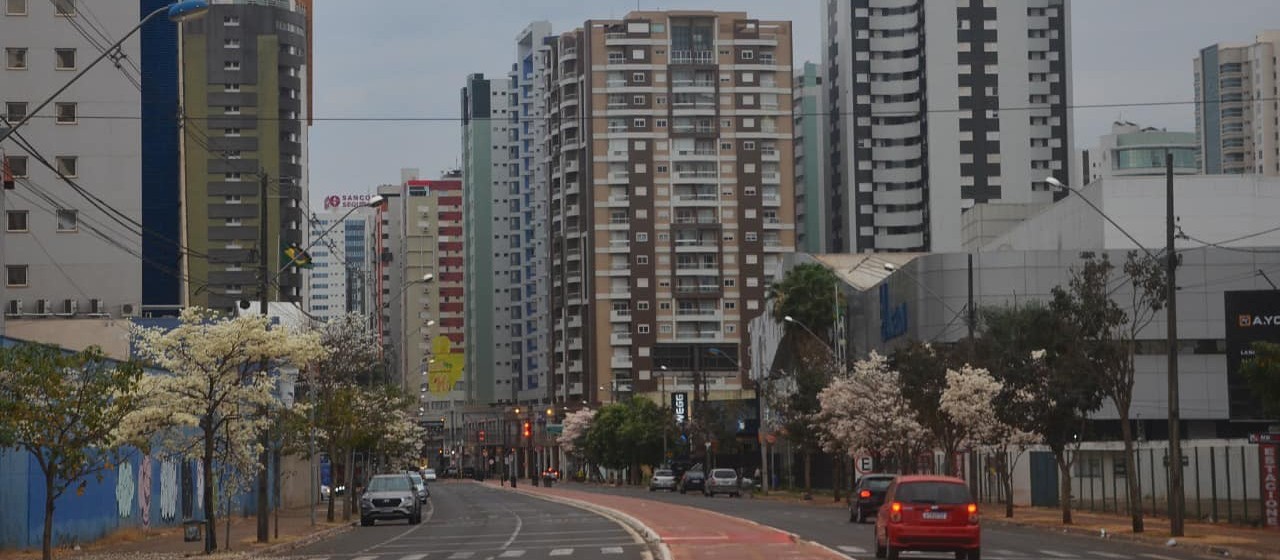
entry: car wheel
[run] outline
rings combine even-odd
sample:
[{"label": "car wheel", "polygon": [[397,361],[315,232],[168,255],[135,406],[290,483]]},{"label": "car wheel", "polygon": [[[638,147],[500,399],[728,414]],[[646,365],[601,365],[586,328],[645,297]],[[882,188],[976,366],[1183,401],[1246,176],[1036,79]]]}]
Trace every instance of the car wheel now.
[{"label": "car wheel", "polygon": [[367,527],[372,526],[374,525],[374,521],[371,519],[364,518],[362,517],[360,521],[361,526]]},{"label": "car wheel", "polygon": [[968,555],[967,560],[980,560],[981,557],[980,552],[980,548],[976,548],[968,551]]},{"label": "car wheel", "polygon": [[886,554],[886,550],[884,546],[882,546],[880,542],[879,534],[877,531],[875,538],[875,558],[885,558]]},{"label": "car wheel", "polygon": [[867,522],[866,517],[864,511],[860,507],[856,508],[856,522],[859,524],[863,524]]},{"label": "car wheel", "polygon": [[886,542],[886,556],[888,560],[899,560],[900,556],[900,551],[893,547],[891,542]]}]

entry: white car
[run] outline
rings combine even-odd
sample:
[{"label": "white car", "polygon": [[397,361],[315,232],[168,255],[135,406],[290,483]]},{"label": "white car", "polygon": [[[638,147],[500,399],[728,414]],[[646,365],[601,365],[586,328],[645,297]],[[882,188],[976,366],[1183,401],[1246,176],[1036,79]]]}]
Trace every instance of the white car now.
[{"label": "white car", "polygon": [[423,472],[423,478],[428,481],[433,481],[437,480],[437,475],[434,469],[427,468]]}]

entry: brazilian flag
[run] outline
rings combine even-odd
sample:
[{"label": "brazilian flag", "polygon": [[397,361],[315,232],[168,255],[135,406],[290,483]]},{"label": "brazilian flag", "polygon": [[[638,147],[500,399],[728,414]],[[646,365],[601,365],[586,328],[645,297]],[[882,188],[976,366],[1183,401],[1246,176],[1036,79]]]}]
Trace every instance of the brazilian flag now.
[{"label": "brazilian flag", "polygon": [[287,266],[296,266],[303,269],[310,269],[314,266],[311,256],[303,249],[296,244],[291,243],[283,249],[283,259]]}]

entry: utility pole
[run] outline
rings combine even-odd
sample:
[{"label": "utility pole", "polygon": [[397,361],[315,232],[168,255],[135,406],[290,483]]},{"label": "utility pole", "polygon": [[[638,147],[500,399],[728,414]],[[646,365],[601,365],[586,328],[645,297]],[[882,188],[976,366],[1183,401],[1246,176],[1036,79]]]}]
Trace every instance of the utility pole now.
[{"label": "utility pole", "polygon": [[[268,250],[269,240],[269,227],[268,196],[269,174],[264,171],[260,173],[259,212],[260,232],[259,266],[259,311],[270,329],[269,313],[269,283],[271,279]],[[257,542],[264,543],[269,542],[269,519],[268,476],[270,445],[269,430],[263,430],[262,439],[263,450],[260,455],[256,493],[257,527]],[[260,373],[268,374],[268,360],[262,359],[260,365]],[[269,412],[264,408],[261,413],[265,415]]]},{"label": "utility pole", "polygon": [[1167,270],[1167,338],[1168,364],[1169,477],[1170,486],[1169,513],[1171,535],[1178,538],[1184,535],[1185,498],[1184,494],[1180,429],[1178,362],[1177,301],[1176,271],[1178,256],[1175,250],[1175,221],[1173,159],[1173,154],[1167,150],[1165,155],[1166,177],[1166,248]]}]

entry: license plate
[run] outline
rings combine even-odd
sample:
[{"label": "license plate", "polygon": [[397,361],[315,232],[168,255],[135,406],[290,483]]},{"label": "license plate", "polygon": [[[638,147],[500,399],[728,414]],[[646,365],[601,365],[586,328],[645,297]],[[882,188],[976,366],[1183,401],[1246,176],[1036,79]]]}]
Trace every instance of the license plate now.
[{"label": "license plate", "polygon": [[945,512],[924,512],[922,515],[923,519],[928,520],[946,520],[949,515]]}]

